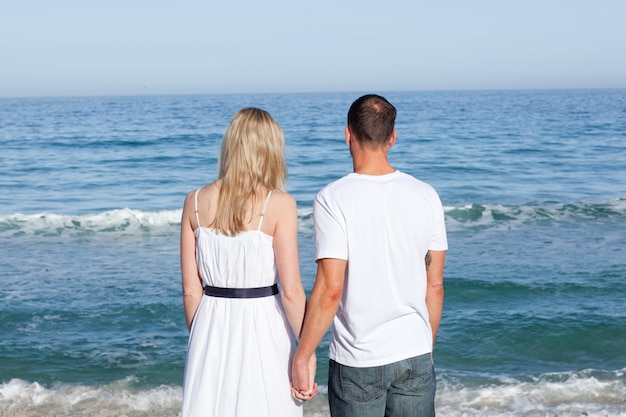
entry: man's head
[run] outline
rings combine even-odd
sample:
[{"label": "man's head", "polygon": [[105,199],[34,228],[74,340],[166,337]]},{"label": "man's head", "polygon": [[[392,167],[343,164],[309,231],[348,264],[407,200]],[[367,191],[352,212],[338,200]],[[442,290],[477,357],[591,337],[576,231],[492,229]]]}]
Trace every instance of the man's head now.
[{"label": "man's head", "polygon": [[387,145],[394,132],[394,127],[396,115],[396,108],[382,96],[372,94],[368,94],[361,97],[354,101],[349,110],[347,118],[347,124],[353,138],[357,140],[361,146],[372,148],[378,148],[382,146]]}]

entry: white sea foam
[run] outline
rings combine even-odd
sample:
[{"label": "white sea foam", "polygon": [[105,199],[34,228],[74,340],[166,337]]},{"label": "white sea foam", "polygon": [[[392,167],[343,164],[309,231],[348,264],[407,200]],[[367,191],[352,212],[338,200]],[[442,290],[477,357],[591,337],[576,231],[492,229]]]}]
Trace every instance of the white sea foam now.
[{"label": "white sea foam", "polygon": [[[82,215],[72,215],[49,213],[0,215],[0,237],[7,237],[27,235],[48,236],[56,236],[67,235],[71,236],[100,234],[107,233],[127,235],[138,234],[153,234],[178,233],[181,215],[181,210],[143,211],[125,208],[92,214]],[[312,208],[298,209],[299,229],[301,233],[312,233],[313,227]]]},{"label": "white sea foam", "polygon": [[584,416],[591,417],[626,416],[626,389],[625,370],[612,372],[604,372],[602,377],[598,377],[594,371],[586,371],[568,374],[550,374],[524,381],[509,379],[503,379],[496,384],[483,385],[471,388],[457,383],[444,383],[439,386],[437,407],[439,415],[456,417],[501,416],[546,417],[565,416]]},{"label": "white sea foam", "polygon": [[306,208],[304,209],[298,209],[298,228],[300,233],[307,234],[313,234],[313,208]]},{"label": "white sea foam", "polygon": [[101,233],[133,234],[142,233],[167,233],[178,228],[180,224],[181,210],[147,211],[133,210],[125,208],[92,214],[80,215],[71,215],[51,213],[25,214],[18,213],[6,216],[0,216],[0,235],[4,236],[35,235],[44,236],[51,235],[55,236],[64,235],[87,235]]},{"label": "white sea foam", "polygon": [[[584,371],[579,373],[546,375],[536,378],[528,378],[524,381],[504,377],[496,383],[468,386],[461,382],[448,380],[444,377],[438,386],[436,405],[438,415],[446,417],[509,417],[513,416],[536,417],[569,417],[584,416],[589,417],[626,416],[626,389],[625,370],[610,372],[604,372]],[[172,417],[180,415],[182,388],[178,386],[162,386],[146,389],[134,388],[135,379],[128,378],[105,386],[65,385],[58,384],[48,389],[39,384],[15,379],[0,385],[0,415],[8,417],[53,416],[136,416]],[[321,386],[318,397],[305,405],[304,412],[305,417],[329,417],[326,387]]]},{"label": "white sea foam", "polygon": [[91,416],[98,417],[121,416],[180,416],[180,409],[181,387],[162,386],[140,391],[132,387],[132,379],[123,380],[109,385],[98,387],[93,387],[82,385],[57,385],[51,388],[46,388],[36,382],[30,383],[18,379],[14,379],[0,386],[0,415],[8,417],[55,416]]},{"label": "white sea foam", "polygon": [[462,206],[450,206],[444,207],[448,229],[457,230],[469,227],[496,227],[503,226],[507,227],[525,224],[529,222],[562,222],[584,220],[598,220],[616,218],[623,219],[626,215],[626,197],[612,200],[589,202],[578,202],[565,204],[552,202],[522,205],[482,204],[469,204]]},{"label": "white sea foam", "polygon": [[[51,213],[0,215],[0,237],[7,237],[27,235],[46,236],[59,236],[64,235],[77,236],[108,233],[124,235],[167,234],[178,233],[180,222],[181,210],[143,211],[124,208],[94,214],[74,215]],[[559,203],[549,203],[505,206],[498,204],[471,204],[460,206],[448,206],[444,208],[448,229],[453,230],[480,227],[507,227],[524,224],[528,222],[557,222],[575,220],[597,220],[626,217],[626,198],[594,202],[581,202],[565,204]],[[306,235],[313,233],[313,209],[308,207],[298,209],[299,231]]]},{"label": "white sea foam", "polygon": [[[81,385],[57,385],[47,388],[36,382],[31,383],[18,379],[13,379],[0,385],[0,415],[4,417],[38,417],[43,416],[54,417],[58,416],[69,417],[87,416],[104,417],[122,416],[143,417],[171,417],[180,416],[182,390],[181,386],[161,386],[149,389],[138,389],[133,387],[134,379],[128,378],[108,385],[97,387]],[[319,396],[305,406],[305,417],[328,417],[329,413],[324,388]]]}]

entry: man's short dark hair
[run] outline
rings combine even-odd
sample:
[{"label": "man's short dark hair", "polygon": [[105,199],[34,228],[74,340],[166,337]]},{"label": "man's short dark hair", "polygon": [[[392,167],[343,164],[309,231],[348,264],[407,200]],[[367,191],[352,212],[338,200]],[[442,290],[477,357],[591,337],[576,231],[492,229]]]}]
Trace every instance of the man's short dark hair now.
[{"label": "man's short dark hair", "polygon": [[347,124],[352,134],[361,145],[372,147],[379,147],[385,144],[391,136],[394,129],[396,114],[396,110],[394,106],[381,96],[373,94],[369,94],[361,97],[354,101],[349,110],[347,118]]}]

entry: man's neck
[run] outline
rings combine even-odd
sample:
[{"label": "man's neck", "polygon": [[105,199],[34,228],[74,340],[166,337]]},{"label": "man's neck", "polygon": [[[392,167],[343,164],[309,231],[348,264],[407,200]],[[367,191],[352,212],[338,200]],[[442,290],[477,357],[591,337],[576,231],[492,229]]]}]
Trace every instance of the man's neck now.
[{"label": "man's neck", "polygon": [[354,155],[353,156],[353,169],[355,173],[367,175],[384,175],[392,173],[397,170],[389,164],[386,153],[381,150],[376,151],[362,150]]}]

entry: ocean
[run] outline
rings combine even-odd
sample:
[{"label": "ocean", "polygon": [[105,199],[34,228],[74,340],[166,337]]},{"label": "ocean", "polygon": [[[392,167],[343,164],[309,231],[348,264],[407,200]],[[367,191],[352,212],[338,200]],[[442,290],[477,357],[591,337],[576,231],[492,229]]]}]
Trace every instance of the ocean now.
[{"label": "ocean", "polygon": [[[311,290],[315,274],[312,227],[312,202],[319,189],[353,169],[343,134],[348,107],[361,93],[308,93],[300,94],[209,95],[0,99],[0,416],[179,416],[187,334],[182,305],[178,252],[179,221],[185,194],[216,179],[220,141],[233,114],[242,107],[255,106],[268,110],[285,130],[289,190],[298,201],[301,269],[306,292]],[[584,90],[381,92],[398,108],[397,144],[390,152],[391,165],[435,186],[445,207],[449,246],[446,262],[444,312],[434,354],[438,376],[437,411],[440,416],[626,416],[626,89]],[[318,349],[318,377],[322,393],[304,407],[305,416],[326,416],[327,336]]]}]

